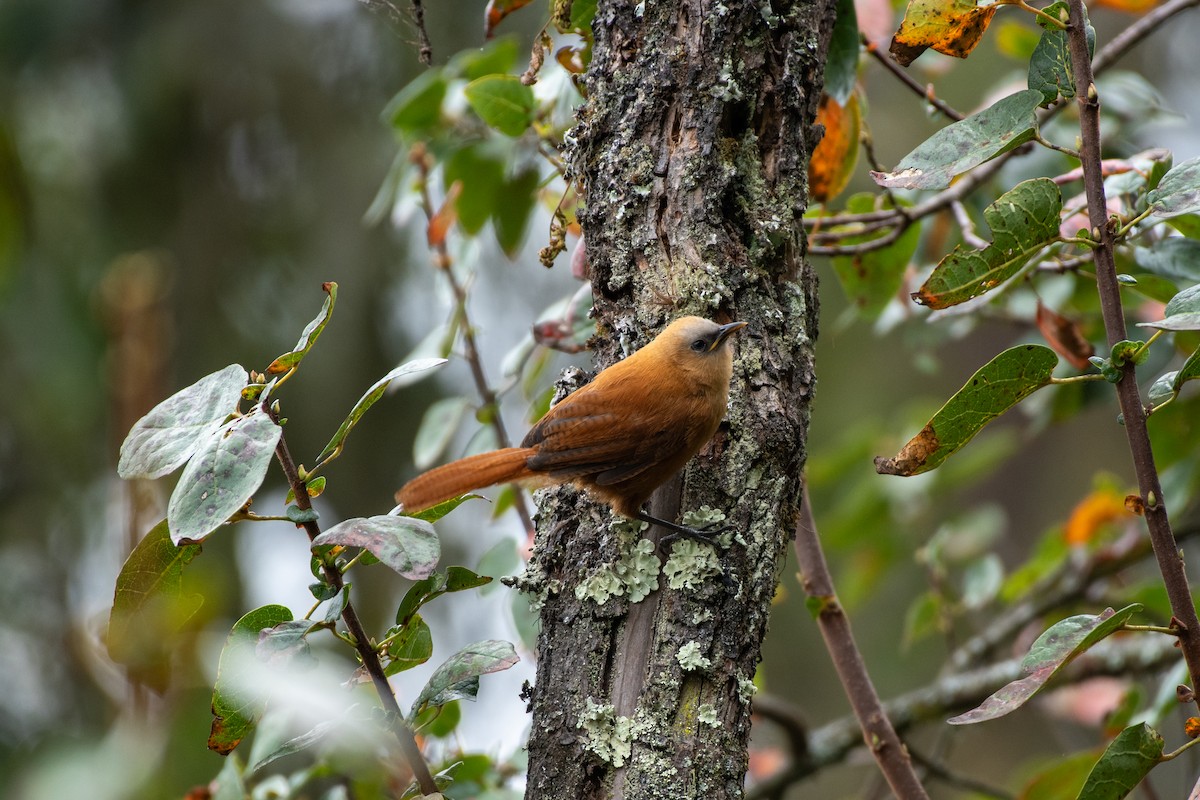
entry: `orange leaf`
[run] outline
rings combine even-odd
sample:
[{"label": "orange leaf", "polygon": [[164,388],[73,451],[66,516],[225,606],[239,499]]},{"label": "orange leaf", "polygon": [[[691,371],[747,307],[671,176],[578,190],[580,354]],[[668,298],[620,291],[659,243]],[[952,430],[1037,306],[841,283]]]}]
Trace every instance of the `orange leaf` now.
[{"label": "orange leaf", "polygon": [[485,38],[491,38],[497,25],[509,14],[528,4],[532,0],[489,0],[485,10]]},{"label": "orange leaf", "polygon": [[1046,341],[1057,353],[1068,361],[1078,370],[1088,369],[1090,363],[1087,359],[1095,353],[1094,347],[1083,334],[1075,321],[1061,315],[1045,306],[1039,300],[1036,313],[1036,324]]},{"label": "orange leaf", "polygon": [[1185,732],[1189,739],[1196,739],[1200,734],[1200,718],[1194,717],[1189,717],[1185,722]]},{"label": "orange leaf", "polygon": [[820,101],[816,121],[825,127],[824,136],[813,151],[809,166],[809,185],[810,197],[814,202],[825,203],[843,191],[851,176],[857,159],[860,122],[859,106],[856,95],[852,94],[844,108],[831,97],[823,94]]},{"label": "orange leaf", "polygon": [[973,0],[910,0],[900,27],[892,39],[890,51],[898,63],[906,67],[930,46],[939,53],[965,59],[981,39],[1000,3],[978,7]]},{"label": "orange leaf", "polygon": [[448,231],[457,218],[456,201],[462,190],[462,181],[455,181],[447,192],[441,208],[430,218],[427,228],[427,240],[430,247],[440,247],[444,244]]},{"label": "orange leaf", "polygon": [[1136,14],[1143,14],[1153,8],[1160,4],[1160,0],[1095,0],[1094,5],[1111,8],[1115,10]]},{"label": "orange leaf", "polygon": [[1113,490],[1104,488],[1094,491],[1078,503],[1072,511],[1064,530],[1064,538],[1069,545],[1085,544],[1093,540],[1100,529],[1107,524],[1124,517],[1128,514],[1123,497]]}]

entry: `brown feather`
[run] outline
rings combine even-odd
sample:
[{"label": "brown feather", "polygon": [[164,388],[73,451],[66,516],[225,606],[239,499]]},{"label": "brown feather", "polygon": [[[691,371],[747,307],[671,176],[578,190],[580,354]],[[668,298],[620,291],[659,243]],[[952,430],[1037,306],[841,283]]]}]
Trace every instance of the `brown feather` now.
[{"label": "brown feather", "polygon": [[620,514],[634,518],[652,492],[681,468],[712,437],[725,413],[733,359],[726,338],[742,324],[721,325],[693,316],[674,321],[656,339],[632,355],[600,372],[592,382],[574,392],[554,407],[529,431],[521,446],[463,459],[427,472],[404,486],[396,496],[410,514],[468,491],[503,482],[535,480],[540,483],[573,482],[609,504]]},{"label": "brown feather", "polygon": [[530,448],[507,448],[464,458],[428,471],[409,482],[396,494],[396,499],[408,513],[415,513],[474,490],[499,483],[509,483],[533,476],[526,467],[526,460],[537,451]]}]

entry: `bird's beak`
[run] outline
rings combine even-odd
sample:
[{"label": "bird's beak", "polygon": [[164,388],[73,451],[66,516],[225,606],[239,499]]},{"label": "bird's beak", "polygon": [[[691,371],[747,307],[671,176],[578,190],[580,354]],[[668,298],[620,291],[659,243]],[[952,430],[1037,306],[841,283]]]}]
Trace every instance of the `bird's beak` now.
[{"label": "bird's beak", "polygon": [[735,321],[719,327],[717,335],[714,339],[709,351],[710,352],[717,350],[730,335],[741,328],[746,327],[748,323],[743,321]]}]

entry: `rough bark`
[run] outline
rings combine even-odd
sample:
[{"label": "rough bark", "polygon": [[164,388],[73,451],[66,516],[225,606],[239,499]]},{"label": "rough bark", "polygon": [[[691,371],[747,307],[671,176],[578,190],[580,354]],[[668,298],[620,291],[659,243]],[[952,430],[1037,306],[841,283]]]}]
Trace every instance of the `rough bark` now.
[{"label": "rough bark", "polygon": [[737,540],[720,555],[736,586],[711,576],[692,589],[671,589],[660,575],[659,588],[642,601],[577,595],[577,586],[627,555],[636,536],[612,528],[609,512],[569,488],[542,492],[537,545],[526,585],[542,603],[537,682],[529,697],[533,714],[527,798],[741,798],[750,726],[750,689],[783,559],[797,517],[813,374],[812,353],[817,317],[814,275],[803,259],[802,215],[805,208],[808,154],[819,136],[813,129],[834,3],[600,0],[585,103],[569,157],[587,209],[581,214],[599,324],[597,365],[606,365],[644,344],[670,320],[685,313],[750,323],[738,336],[728,422],[685,472],[653,498],[651,514],[676,519],[678,511],[707,506],[725,511]]}]

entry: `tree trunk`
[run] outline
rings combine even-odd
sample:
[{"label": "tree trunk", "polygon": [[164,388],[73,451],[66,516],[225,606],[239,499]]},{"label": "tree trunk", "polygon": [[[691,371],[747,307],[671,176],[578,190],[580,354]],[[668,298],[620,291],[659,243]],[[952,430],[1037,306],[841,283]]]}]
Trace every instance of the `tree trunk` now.
[{"label": "tree trunk", "polygon": [[629,526],[612,526],[608,510],[567,487],[542,492],[537,545],[526,583],[541,604],[537,686],[531,690],[528,800],[575,798],[741,798],[747,760],[752,685],[771,603],[798,510],[811,393],[817,314],[815,277],[802,258],[807,162],[819,135],[812,130],[835,4],[725,0],[599,0],[585,103],[569,159],[584,194],[583,226],[600,330],[597,364],[605,365],[645,344],[671,319],[686,314],[750,323],[738,334],[728,422],[678,479],[658,491],[649,512],[668,519],[705,505],[726,513],[735,541],[719,555],[735,585],[732,589],[712,574],[690,587],[670,588],[666,575],[657,576],[657,589],[635,603],[613,564],[624,563],[626,577],[658,562],[654,555],[636,555]]}]

